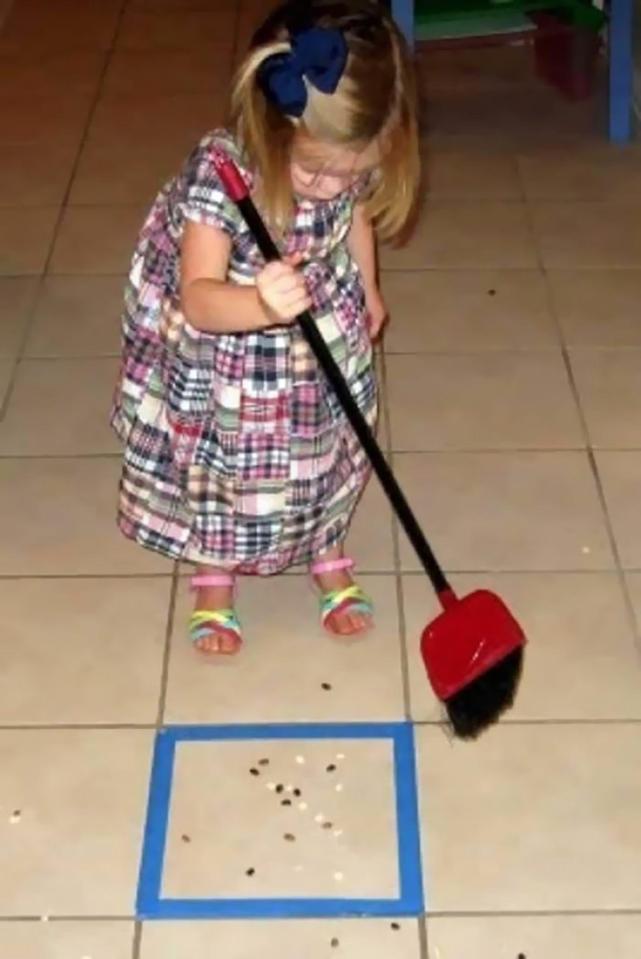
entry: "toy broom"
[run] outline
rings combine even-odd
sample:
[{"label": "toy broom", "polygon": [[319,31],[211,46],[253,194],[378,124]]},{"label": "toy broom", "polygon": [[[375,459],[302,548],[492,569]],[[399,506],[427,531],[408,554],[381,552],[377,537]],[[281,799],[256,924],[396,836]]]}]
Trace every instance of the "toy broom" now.
[{"label": "toy broom", "polygon": [[[460,738],[472,739],[493,723],[512,705],[521,675],[525,637],[521,628],[500,598],[489,591],[479,590],[458,598],[446,578],[372,432],[352,396],[345,379],[308,311],[297,318],[303,333],[333,389],[349,421],[364,449],[393,508],[420,560],[442,607],[442,613],[426,626],[422,635],[421,651],[431,685],[438,699],[444,703],[454,733]],[[216,149],[213,160],[227,194],[237,206],[266,261],[279,260],[280,255],[252,201],[246,184],[232,160]]]}]

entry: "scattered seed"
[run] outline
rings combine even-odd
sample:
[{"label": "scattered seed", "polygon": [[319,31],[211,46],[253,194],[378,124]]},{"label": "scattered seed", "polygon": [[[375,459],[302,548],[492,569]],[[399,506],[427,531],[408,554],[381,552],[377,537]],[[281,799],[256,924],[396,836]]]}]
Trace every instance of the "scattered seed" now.
[{"label": "scattered seed", "polygon": [[275,788],[276,793],[281,794],[282,794],[285,788],[283,784],[277,784]]},{"label": "scattered seed", "polygon": [[285,787],[285,791],[288,793],[293,793],[294,791],[294,787],[290,784],[289,784]]},{"label": "scattered seed", "polygon": [[263,758],[259,760],[259,766],[265,767],[269,765],[270,761],[268,758]]},{"label": "scattered seed", "polygon": [[315,817],[315,822],[319,823],[323,823],[325,819],[324,815],[319,813]]},{"label": "scattered seed", "polygon": [[190,836],[186,834],[182,834],[181,838],[182,842],[187,844],[191,842],[191,840]]},{"label": "scattered seed", "polygon": [[49,922],[50,917],[46,914],[41,916],[41,921],[44,922]]},{"label": "scattered seed", "polygon": [[340,753],[336,755],[337,760],[341,761],[345,759],[345,754]]},{"label": "scattered seed", "polygon": [[296,755],[296,760],[295,760],[298,765],[304,765],[306,761],[304,757],[301,755],[297,756]]},{"label": "scattered seed", "polygon": [[295,796],[298,798],[303,794],[299,788],[295,788],[293,791],[294,796]]},{"label": "scattered seed", "polygon": [[334,837],[339,838],[343,835],[343,831],[342,829],[338,829],[333,832]]},{"label": "scattered seed", "polygon": [[488,295],[493,296],[495,296],[497,291],[495,290],[497,289],[489,289],[488,291]]},{"label": "scattered seed", "polygon": [[585,556],[586,555],[590,554],[591,551],[589,546],[586,546],[582,547],[582,552]]},{"label": "scattered seed", "polygon": [[333,828],[333,823],[329,821],[327,821],[322,824],[322,828],[326,830],[329,830]]},{"label": "scattered seed", "polygon": [[283,837],[285,841],[290,842],[294,842],[296,841],[296,837],[292,834],[290,833],[286,833]]},{"label": "scattered seed", "polygon": [[272,782],[270,782],[265,785],[268,790],[273,792],[276,791],[276,784]]},{"label": "scattered seed", "polygon": [[246,870],[246,875],[249,877],[251,877],[255,875],[255,870],[254,868],[250,868]]},{"label": "scattered seed", "polygon": [[11,824],[17,824],[21,819],[21,810],[14,810],[9,820]]},{"label": "scattered seed", "polygon": [[342,792],[343,792],[344,788],[342,784],[341,785],[340,783],[335,786],[335,791],[339,793]]},{"label": "scattered seed", "polygon": [[292,806],[292,801],[289,799],[285,799],[281,801],[281,805],[285,807],[289,807]]},{"label": "scattered seed", "polygon": [[334,948],[338,948],[340,944],[339,939],[334,937],[331,941],[331,947]]},{"label": "scattered seed", "polygon": [[325,682],[321,684],[321,688],[326,691],[330,691],[332,688],[331,684]]},{"label": "scattered seed", "polygon": [[252,767],[250,770],[250,774],[255,777],[259,776],[260,772],[258,768]]},{"label": "scattered seed", "polygon": [[327,766],[326,770],[328,773],[332,773],[336,771],[336,765],[332,764],[331,764]]},{"label": "scattered seed", "polygon": [[307,810],[308,809],[308,805],[306,802],[302,802],[298,804],[298,809],[303,812]]},{"label": "scattered seed", "polygon": [[526,955],[523,953],[519,953],[517,959],[527,959]]},{"label": "scattered seed", "polygon": [[340,882],[343,880],[344,876],[345,875],[341,872],[336,872],[335,871],[334,876],[335,881]]},{"label": "scattered seed", "polygon": [[294,867],[294,871],[297,873],[301,873],[303,871],[303,867],[302,865],[298,865]]},{"label": "scattered seed", "polygon": [[400,931],[400,924],[396,922],[392,922],[394,923],[391,923],[391,929],[394,931]]}]

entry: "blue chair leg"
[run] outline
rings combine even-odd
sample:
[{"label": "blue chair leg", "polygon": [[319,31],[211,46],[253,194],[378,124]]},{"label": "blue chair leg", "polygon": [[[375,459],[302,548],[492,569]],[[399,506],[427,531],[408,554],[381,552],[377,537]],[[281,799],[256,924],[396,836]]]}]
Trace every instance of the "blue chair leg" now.
[{"label": "blue chair leg", "polygon": [[414,0],[392,0],[391,4],[393,17],[404,35],[411,49],[413,49],[414,45]]},{"label": "blue chair leg", "polygon": [[633,0],[612,0],[610,14],[609,59],[609,137],[612,142],[624,143],[630,140],[632,132],[633,70],[632,44],[633,24]]}]

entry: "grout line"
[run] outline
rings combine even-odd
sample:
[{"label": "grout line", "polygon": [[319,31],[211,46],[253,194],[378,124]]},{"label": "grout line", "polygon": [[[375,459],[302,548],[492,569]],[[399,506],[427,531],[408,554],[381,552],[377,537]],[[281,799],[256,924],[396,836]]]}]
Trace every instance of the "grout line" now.
[{"label": "grout line", "polygon": [[[600,566],[592,568],[566,568],[562,569],[544,568],[451,568],[444,570],[448,576],[589,576],[616,575],[618,571],[612,566]],[[87,581],[104,580],[109,581],[163,579],[171,579],[172,573],[142,573],[114,573],[22,574],[0,574],[0,582],[60,581],[65,582],[70,580]],[[423,572],[420,568],[382,569],[369,569],[365,567],[359,567],[359,577],[392,577],[398,574],[401,578],[424,576]],[[641,572],[641,566],[624,568],[625,574],[638,576]],[[290,579],[305,578],[305,574],[290,572],[282,575]],[[188,578],[189,573],[177,573],[178,582]]]},{"label": "grout line", "polygon": [[155,725],[157,731],[163,726],[167,695],[173,626],[179,581],[178,572],[178,563],[174,567],[168,604],[162,667],[158,706]]},{"label": "grout line", "polygon": [[429,959],[429,937],[427,923],[427,915],[419,916],[419,943],[420,959]]},{"label": "grout line", "polygon": [[[402,576],[400,550],[400,530],[399,523],[390,506],[391,517],[385,519],[391,523],[392,544],[397,608],[397,618],[399,633],[399,648],[404,718],[411,722],[411,705],[410,674],[404,601],[402,586]],[[391,421],[388,398],[389,396],[385,356],[382,351],[376,360],[381,376],[381,416],[384,422],[384,429],[388,444],[385,453],[392,469],[394,468],[393,459],[393,454],[390,448],[392,444]]]},{"label": "grout line", "polygon": [[141,919],[136,919],[134,925],[134,930],[132,944],[132,959],[139,959],[141,947],[143,925]]},{"label": "grout line", "polygon": [[611,916],[632,917],[641,916],[641,910],[621,908],[603,908],[605,909],[581,910],[520,910],[510,911],[506,910],[488,911],[436,911],[427,913],[427,919],[451,919],[474,918],[488,919],[501,918],[533,918],[576,917],[594,917]]},{"label": "grout line", "polygon": [[[618,579],[627,618],[637,652],[641,655],[641,635],[633,603],[627,586],[626,573],[621,557],[603,483],[596,458],[595,452],[608,449],[601,447],[595,448],[591,440],[587,418],[582,402],[572,363],[571,355],[557,311],[549,276],[537,245],[540,268],[544,279],[548,309],[555,325],[560,344],[568,382],[574,401],[586,448],[589,466],[594,482],[601,510],[604,525],[614,562],[614,568]],[[530,203],[526,201],[527,221],[532,234],[536,239],[536,233]]]},{"label": "grout line", "polygon": [[98,75],[94,92],[90,98],[84,128],[77,147],[75,158],[70,171],[66,188],[60,203],[58,213],[52,232],[48,252],[42,270],[39,274],[34,295],[28,311],[19,344],[14,359],[13,367],[0,409],[0,421],[4,418],[14,392],[18,369],[24,354],[35,321],[36,311],[39,305],[52,258],[66,211],[71,190],[79,165],[81,156],[88,137],[90,127],[101,95],[104,78],[109,67],[126,8],[127,0],[120,0],[120,7],[109,46],[103,52],[103,61],[102,68]]}]

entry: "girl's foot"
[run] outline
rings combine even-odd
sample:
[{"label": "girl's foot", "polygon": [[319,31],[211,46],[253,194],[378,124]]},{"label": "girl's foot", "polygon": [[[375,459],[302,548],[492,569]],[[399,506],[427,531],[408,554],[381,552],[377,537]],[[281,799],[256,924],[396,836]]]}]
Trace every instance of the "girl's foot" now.
[{"label": "girl's foot", "polygon": [[354,565],[353,560],[339,556],[337,552],[333,554],[324,554],[324,558],[314,563],[310,569],[321,592],[321,619],[323,624],[330,632],[340,636],[351,636],[363,633],[373,626],[373,609],[371,601],[353,581],[350,571]]},{"label": "girl's foot", "polygon": [[191,586],[196,592],[195,608],[189,623],[189,633],[194,646],[200,651],[207,654],[234,655],[239,651],[242,644],[241,628],[233,607],[234,595],[234,577],[228,574],[219,572],[197,575],[191,579]]}]

